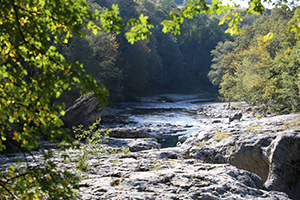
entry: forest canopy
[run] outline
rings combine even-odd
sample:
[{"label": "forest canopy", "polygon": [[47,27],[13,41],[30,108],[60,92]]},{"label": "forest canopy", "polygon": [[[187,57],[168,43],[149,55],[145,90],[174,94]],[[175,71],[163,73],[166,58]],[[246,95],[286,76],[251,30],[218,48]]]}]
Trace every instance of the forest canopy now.
[{"label": "forest canopy", "polygon": [[[211,59],[210,51],[215,49],[217,54],[216,45],[225,46],[227,40],[233,40],[227,33],[234,35],[244,31],[242,35],[237,36],[234,51],[225,56],[221,62],[224,67],[220,92],[228,99],[245,99],[251,102],[258,101],[268,103],[267,98],[275,99],[279,109],[288,108],[293,109],[298,108],[299,84],[298,42],[294,42],[294,36],[283,34],[284,25],[299,38],[299,10],[295,10],[291,15],[285,13],[285,1],[277,1],[273,3],[284,8],[273,13],[276,24],[266,23],[257,34],[251,27],[258,28],[259,23],[241,28],[244,14],[261,14],[266,11],[260,0],[251,0],[247,9],[239,11],[228,5],[223,5],[221,1],[214,1],[208,5],[205,0],[185,1],[180,9],[172,0],[159,0],[155,1],[145,0],[97,0],[93,1],[75,0],[21,0],[1,1],[0,18],[0,96],[0,151],[4,152],[13,148],[24,153],[39,148],[39,140],[43,138],[63,148],[74,147],[74,139],[67,134],[71,131],[65,128],[59,116],[64,115],[66,106],[57,102],[66,92],[80,88],[82,96],[92,91],[102,107],[108,103],[109,89],[112,97],[118,99],[129,98],[151,92],[182,91],[210,85],[207,74],[210,69]],[[44,151],[43,158],[38,160],[44,165],[31,166],[28,162],[25,170],[14,166],[0,169],[0,198],[9,199],[40,199],[44,197],[51,199],[74,199],[76,195],[73,190],[77,188],[79,179],[67,171],[60,170],[50,159],[53,155],[51,151]],[[250,73],[258,77],[255,82],[249,77]]]},{"label": "forest canopy", "polygon": [[[213,84],[220,86],[220,94],[224,97],[224,101],[243,100],[253,104],[263,106],[265,110],[269,110],[277,112],[284,112],[299,111],[300,106],[299,103],[300,76],[298,56],[299,43],[297,34],[289,31],[298,24],[299,9],[294,9],[293,11],[274,8],[270,14],[266,14],[261,16],[250,25],[242,27],[242,33],[238,35],[234,38],[234,44],[228,52],[228,46],[231,42],[220,43],[212,53],[214,57],[213,61],[215,62],[211,67],[212,69],[208,75]],[[272,39],[265,42],[264,37],[267,33],[272,33]]]}]

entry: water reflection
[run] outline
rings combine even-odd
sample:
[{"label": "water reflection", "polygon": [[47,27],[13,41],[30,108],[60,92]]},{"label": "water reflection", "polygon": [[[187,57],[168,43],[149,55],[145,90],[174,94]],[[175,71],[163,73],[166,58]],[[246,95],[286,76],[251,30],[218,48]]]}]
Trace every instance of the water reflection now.
[{"label": "water reflection", "polygon": [[165,135],[162,140],[159,140],[160,144],[161,144],[161,148],[174,147],[175,147],[178,141],[178,135]]}]

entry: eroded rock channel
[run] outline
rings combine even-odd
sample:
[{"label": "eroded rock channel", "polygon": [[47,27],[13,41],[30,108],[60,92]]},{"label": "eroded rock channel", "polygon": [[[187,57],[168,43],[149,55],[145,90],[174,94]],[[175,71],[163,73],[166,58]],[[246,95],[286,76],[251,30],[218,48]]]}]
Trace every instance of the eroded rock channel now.
[{"label": "eroded rock channel", "polygon": [[[114,125],[107,143],[103,148],[109,152],[90,156],[88,161],[89,169],[84,172],[76,170],[76,151],[67,151],[73,162],[62,162],[58,152],[53,161],[63,169],[69,170],[76,175],[83,177],[78,193],[84,199],[239,199],[299,199],[300,183],[300,132],[293,124],[300,114],[278,115],[267,113],[261,113],[254,108],[244,103],[231,103],[230,108],[224,103],[203,103],[191,98],[180,102],[179,104],[167,102],[162,109],[157,105],[151,111],[150,103],[152,107],[155,102],[150,102],[148,106],[124,104],[116,108],[110,109],[103,113],[104,128]],[[173,147],[161,148],[160,140],[166,140],[167,136],[174,136]],[[1,158],[0,166],[14,165],[14,159],[8,155]],[[229,118],[242,112],[242,117],[229,122]],[[122,109],[127,109],[131,115],[125,112],[122,113]],[[124,147],[128,148],[131,152],[124,152]],[[161,117],[160,113],[165,113],[165,118]],[[187,106],[182,108],[178,104]],[[171,118],[176,120],[170,122]]]}]

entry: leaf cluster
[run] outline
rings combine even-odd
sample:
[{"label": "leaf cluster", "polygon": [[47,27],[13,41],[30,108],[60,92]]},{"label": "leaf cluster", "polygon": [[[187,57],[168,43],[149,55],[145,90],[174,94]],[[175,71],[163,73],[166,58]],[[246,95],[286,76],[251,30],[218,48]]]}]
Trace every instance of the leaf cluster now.
[{"label": "leaf cluster", "polygon": [[[0,145],[0,151],[12,151],[8,147],[14,147],[18,151],[30,151],[39,147],[39,141],[43,138],[60,145],[59,141],[72,142],[72,137],[63,134],[68,133],[58,115],[64,115],[65,106],[54,103],[53,99],[59,98],[65,90],[73,90],[77,85],[83,88],[82,95],[92,90],[103,106],[107,103],[108,92],[103,85],[99,87],[94,79],[86,73],[81,64],[77,62],[68,62],[51,44],[65,44],[73,34],[84,36],[88,33],[82,27],[87,27],[96,30],[101,30],[91,20],[96,20],[96,14],[90,11],[85,1],[72,0],[67,2],[59,0],[51,1],[11,1],[3,2],[0,12],[0,24],[1,28],[0,35],[0,56],[1,60],[0,73],[0,132],[1,136]],[[50,199],[70,199],[75,198],[71,187],[76,187],[78,180],[69,173],[58,169],[56,165],[48,159],[53,155],[47,152],[41,160],[41,167],[33,167],[28,161],[24,171],[17,168],[2,169],[0,180],[1,185],[0,194],[1,198],[10,199],[37,199],[45,196]],[[61,148],[69,147],[65,145]]]}]

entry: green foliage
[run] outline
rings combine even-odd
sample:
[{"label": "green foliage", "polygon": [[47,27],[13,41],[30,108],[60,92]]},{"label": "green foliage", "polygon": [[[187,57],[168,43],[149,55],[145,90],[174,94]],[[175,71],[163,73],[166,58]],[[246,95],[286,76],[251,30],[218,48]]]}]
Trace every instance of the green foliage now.
[{"label": "green foliage", "polygon": [[272,39],[274,35],[271,31],[270,33],[269,33],[263,37],[263,42],[267,42],[267,41]]},{"label": "green foliage", "polygon": [[180,26],[183,24],[184,18],[192,19],[195,16],[201,13],[206,14],[211,14],[211,15],[215,13],[219,14],[226,13],[224,12],[230,8],[230,6],[229,5],[223,6],[221,1],[214,1],[212,5],[208,6],[206,2],[203,0],[192,1],[190,0],[183,9],[182,9],[180,13],[171,12],[169,15],[169,20],[165,20],[161,23],[164,27],[162,32],[170,32],[176,35],[181,33]]},{"label": "green foliage", "polygon": [[173,1],[175,0],[158,0],[157,3],[162,6],[163,10],[167,13],[170,13],[172,11],[177,11],[178,9],[178,8],[175,2]]},{"label": "green foliage", "polygon": [[264,6],[263,6],[261,1],[259,0],[251,0],[249,3],[249,8],[247,8],[246,12],[248,12],[250,14],[262,14],[265,10]]},{"label": "green foliage", "polygon": [[119,160],[115,160],[111,162],[114,164],[117,165],[120,161]]},{"label": "green foliage", "polygon": [[149,18],[147,17],[149,16],[144,16],[142,13],[141,16],[139,18],[140,21],[136,20],[132,18],[129,20],[128,25],[132,26],[130,32],[125,33],[125,36],[130,43],[133,44],[138,40],[140,40],[149,39],[149,35],[152,34],[149,30],[150,28],[154,28],[153,24],[151,23]]},{"label": "green foliage", "polygon": [[[259,102],[263,102],[272,97],[272,91],[270,91],[268,85],[270,85],[269,79],[271,75],[269,70],[272,65],[272,60],[268,54],[267,49],[268,43],[263,43],[262,38],[258,40],[258,47],[252,47],[248,50],[243,52],[243,58],[240,53],[241,58],[238,64],[235,59],[230,65],[235,68],[233,68],[234,72],[231,74],[227,72],[226,77],[224,74],[223,79],[221,85],[220,83],[221,88],[220,92],[229,99],[242,99],[247,101],[251,103]],[[237,84],[232,84],[232,80],[236,80]]]},{"label": "green foliage", "polygon": [[274,85],[275,89],[276,100],[276,106],[278,110],[283,112],[290,111],[299,111],[300,94],[299,92],[300,80],[299,75],[300,77],[300,65],[298,53],[299,51],[299,41],[292,49],[288,49],[284,52],[276,57],[275,61],[276,65],[275,64],[272,73],[272,81]]},{"label": "green foliage", "polygon": [[224,42],[219,42],[215,49],[211,51],[211,55],[213,55],[212,63],[214,63],[211,66],[211,70],[208,74],[208,77],[213,85],[217,85],[218,86],[221,82],[222,78],[224,74],[224,70],[225,70],[222,63],[223,58],[229,54],[233,49],[234,47],[234,43],[230,41],[226,41],[223,43]]},{"label": "green foliage", "polygon": [[122,150],[121,153],[125,155],[129,154],[130,152],[129,147],[126,147],[122,146]]},{"label": "green foliage", "polygon": [[286,129],[292,129],[290,128],[298,130],[300,129],[300,118],[296,117],[298,118],[292,119],[294,120],[287,121],[285,125]]},{"label": "green foliage", "polygon": [[[75,142],[85,142],[85,144],[80,146],[80,149],[77,155],[77,168],[82,171],[88,171],[90,168],[89,158],[90,160],[90,154],[95,155],[97,155],[104,152],[103,147],[101,143],[105,142],[106,139],[109,133],[109,130],[102,130],[98,128],[96,128],[100,126],[100,120],[102,119],[98,119],[94,124],[90,126],[88,130],[82,130],[83,126],[81,124],[77,127],[73,127],[73,130],[75,134],[75,138],[78,140]],[[99,133],[104,133],[104,136],[103,136]]]},{"label": "green foliage", "polygon": [[43,159],[47,160],[42,167],[31,166],[28,160],[25,158],[25,163],[26,169],[12,166],[6,169],[1,169],[0,182],[1,186],[0,191],[0,195],[1,199],[45,199],[43,198],[52,199],[56,199],[60,198],[65,199],[72,199],[76,197],[73,193],[73,189],[78,188],[78,184],[79,178],[75,176],[69,172],[65,170],[60,170],[55,163],[52,162],[49,158],[53,156],[53,152],[50,150],[46,151],[43,151]]},{"label": "green foliage", "polygon": [[[71,0],[67,2],[60,0],[50,1],[32,1],[9,1],[3,2],[0,12],[0,40],[1,44],[0,51],[1,63],[0,72],[1,76],[0,83],[0,131],[1,135],[0,146],[0,151],[5,150],[7,144],[15,144],[19,150],[31,151],[39,146],[39,140],[43,137],[58,145],[60,141],[67,142],[72,142],[72,138],[64,134],[68,131],[62,127],[63,123],[58,116],[64,114],[65,106],[56,104],[52,100],[60,97],[64,90],[72,90],[77,85],[83,88],[82,95],[92,90],[103,107],[107,102],[108,91],[103,85],[99,87],[91,76],[86,74],[80,63],[67,61],[52,44],[65,44],[73,34],[84,36],[88,33],[83,27],[91,28],[95,32],[101,29],[91,21],[96,19],[96,14],[90,11],[85,1]],[[26,161],[26,167],[21,169],[18,167],[6,169],[1,169],[0,184],[0,196],[4,199],[35,199],[44,197],[48,199],[75,199],[72,188],[77,188],[78,178],[65,171],[60,170],[51,160],[52,152],[44,152],[44,156],[38,161],[42,163],[37,167]],[[70,147],[70,145],[63,145],[62,148]]]},{"label": "green foliage", "polygon": [[195,145],[201,147],[206,145],[204,141],[201,141]]},{"label": "green foliage", "polygon": [[235,41],[237,42],[237,49],[242,50],[250,46],[255,46],[257,43],[257,39],[261,36],[265,38],[269,35],[270,36],[273,34],[272,40],[268,40],[269,45],[268,50],[271,57],[274,58],[277,52],[292,46],[295,44],[294,34],[287,34],[288,29],[290,25],[291,18],[293,17],[293,13],[290,11],[285,11],[281,9],[273,8],[270,14],[266,14],[261,16],[255,21],[254,20],[253,25],[247,27],[243,27],[243,33],[237,36]]},{"label": "green foliage", "polygon": [[[214,48],[219,41],[223,41],[230,39],[224,32],[227,26],[219,26],[220,20],[215,16],[210,17],[208,14],[221,14],[223,18],[223,22],[229,23],[229,33],[239,33],[238,29],[244,22],[241,18],[246,18],[246,24],[251,22],[255,17],[247,15],[246,9],[234,9],[227,5],[221,5],[220,1],[211,2],[199,1],[191,1],[179,10],[172,0],[156,1],[143,0],[135,1],[128,1],[124,2],[119,0],[109,1],[102,0],[100,4],[107,7],[118,4],[118,15],[128,21],[124,22],[126,31],[135,29],[134,31],[124,33],[126,38],[132,41],[136,39],[149,38],[150,43],[145,42],[143,45],[143,53],[133,49],[141,49],[127,47],[123,34],[117,37],[120,47],[121,54],[118,58],[117,63],[118,68],[123,72],[124,78],[121,85],[122,91],[120,92],[127,96],[141,95],[146,92],[166,92],[160,90],[163,88],[173,91],[178,91],[189,88],[190,90],[202,86],[211,86],[207,76],[211,62],[211,56],[209,52]],[[168,37],[176,43],[177,47],[173,45],[165,50],[161,42]],[[164,35],[159,33],[159,24],[163,24],[163,32],[171,32],[182,35],[174,37],[168,34]],[[175,51],[171,53],[178,55],[178,59],[173,59],[166,52],[171,49]],[[147,26],[151,24],[156,27],[151,29]],[[166,12],[170,12],[167,20]],[[259,9],[252,12],[260,13]],[[139,18],[144,18],[144,22],[142,22]],[[145,35],[141,32],[139,32],[144,29]],[[173,84],[171,80],[177,80]],[[151,23],[144,23],[148,20]],[[139,38],[135,34],[140,34]],[[133,59],[138,60],[136,63]],[[153,34],[151,36],[150,30]]]},{"label": "green foliage", "polygon": [[125,76],[125,81],[124,85],[129,91],[134,93],[138,93],[144,90],[146,86],[148,79],[148,74],[149,76],[148,70],[149,54],[147,53],[151,50],[147,47],[147,41],[139,41],[132,45],[128,45],[126,49],[121,56],[124,56],[125,59],[121,69],[123,69],[123,72]]},{"label": "green foliage", "polygon": [[294,12],[294,16],[293,19],[289,22],[290,26],[288,31],[291,32],[295,32],[296,37],[299,39],[300,37],[300,24],[299,26],[300,18],[300,9],[298,9]]},{"label": "green foliage", "polygon": [[[103,145],[103,143],[107,142],[106,140],[108,135],[109,135],[110,130],[107,130],[98,128],[100,125],[100,119],[99,119],[88,128],[90,129],[84,130],[82,129],[82,125],[76,126],[78,127],[73,127],[73,130],[77,139],[76,143],[84,143],[82,144],[81,144],[79,149],[76,153],[76,159],[70,161],[74,162],[75,160],[78,171],[79,170],[85,172],[91,169],[91,165],[90,160],[92,155],[109,154],[114,154],[121,153],[125,155],[130,153],[129,147],[124,147],[123,145],[121,151],[116,148],[108,151],[103,147],[107,147],[107,145]],[[120,161],[116,160],[115,159],[114,164],[116,164]]]},{"label": "green foliage", "polygon": [[[124,79],[124,75],[121,70],[115,64],[115,63],[120,53],[118,52],[119,44],[117,41],[116,36],[102,32],[98,32],[97,36],[92,34],[82,38],[80,37],[74,37],[66,44],[59,46],[59,49],[66,58],[66,59],[74,61],[76,60],[83,64],[84,68],[88,74],[92,75],[98,84],[104,84],[110,93],[110,98],[114,98],[117,94],[121,92],[122,88],[122,80]],[[71,93],[69,96],[73,94]]]},{"label": "green foliage", "polygon": [[246,126],[248,132],[251,133],[255,133],[259,134],[260,132],[259,133],[258,129],[260,125],[260,123],[259,123],[254,126],[249,126],[251,125],[247,126],[249,125]]},{"label": "green foliage", "polygon": [[107,8],[101,16],[101,24],[102,26],[104,31],[111,32],[116,32],[117,34],[121,33],[121,32],[125,25],[122,21],[122,17],[118,16],[120,12],[119,11],[118,5],[113,4],[112,7]]},{"label": "green foliage", "polygon": [[218,127],[217,129],[216,127],[215,135],[213,136],[213,140],[214,139],[218,142],[219,142],[223,139],[229,137],[229,134],[224,132],[225,131],[219,131]]},{"label": "green foliage", "polygon": [[230,28],[225,31],[225,33],[230,33],[232,35],[236,35],[242,32],[240,27],[238,26],[242,23],[240,21],[244,20],[239,12],[233,12],[230,10],[228,10],[226,16],[225,14],[222,20],[223,21],[220,21],[219,25],[221,25],[225,23],[229,23],[228,24]]},{"label": "green foliage", "polygon": [[182,33],[180,36],[177,36],[177,41],[184,58],[186,64],[185,67],[185,79],[187,85],[192,85],[196,83],[199,85],[210,85],[208,78],[206,76],[210,68],[212,56],[211,57],[210,51],[216,46],[218,42],[223,41],[230,38],[229,34],[225,34],[224,32],[226,28],[223,26],[219,26],[219,20],[216,16],[210,17],[204,14],[200,14],[192,19],[188,19],[181,27]]},{"label": "green foliage", "polygon": [[158,44],[157,45],[157,49],[159,54],[162,58],[162,66],[161,73],[159,78],[160,78],[161,87],[168,91],[171,91],[175,89],[173,88],[179,89],[183,86],[184,82],[183,83],[184,79],[185,70],[184,68],[186,64],[182,52],[180,51],[178,43],[176,42],[176,38],[174,38],[174,36],[166,34],[160,33],[158,34],[157,40]]},{"label": "green foliage", "polygon": [[[295,22],[295,18],[290,20],[292,13],[289,11],[285,11],[278,9],[273,9],[270,16],[262,16],[250,27],[245,27],[245,32],[236,38],[237,46],[233,52],[224,57],[222,64],[225,70],[220,85],[220,92],[225,98],[225,100],[241,99],[253,104],[261,104],[273,111],[278,112],[299,111],[299,72],[298,49],[299,44],[295,44],[294,35],[286,33],[289,26]],[[270,32],[272,39],[267,42],[263,34]],[[293,12],[297,13],[297,9]]]},{"label": "green foliage", "polygon": [[136,41],[141,40],[148,39],[151,33],[149,29],[154,27],[148,16],[144,16],[144,14],[139,15],[139,20],[138,20],[132,17],[127,21],[127,23],[123,22],[123,17],[122,19],[119,15],[120,13],[118,5],[114,4],[110,7],[106,8],[104,12],[101,15],[101,24],[103,28],[104,31],[107,31],[107,33],[113,33],[120,34],[123,29],[124,29],[126,23],[127,26],[131,26],[131,27],[130,31],[126,32],[125,35],[129,43],[134,44]]}]

